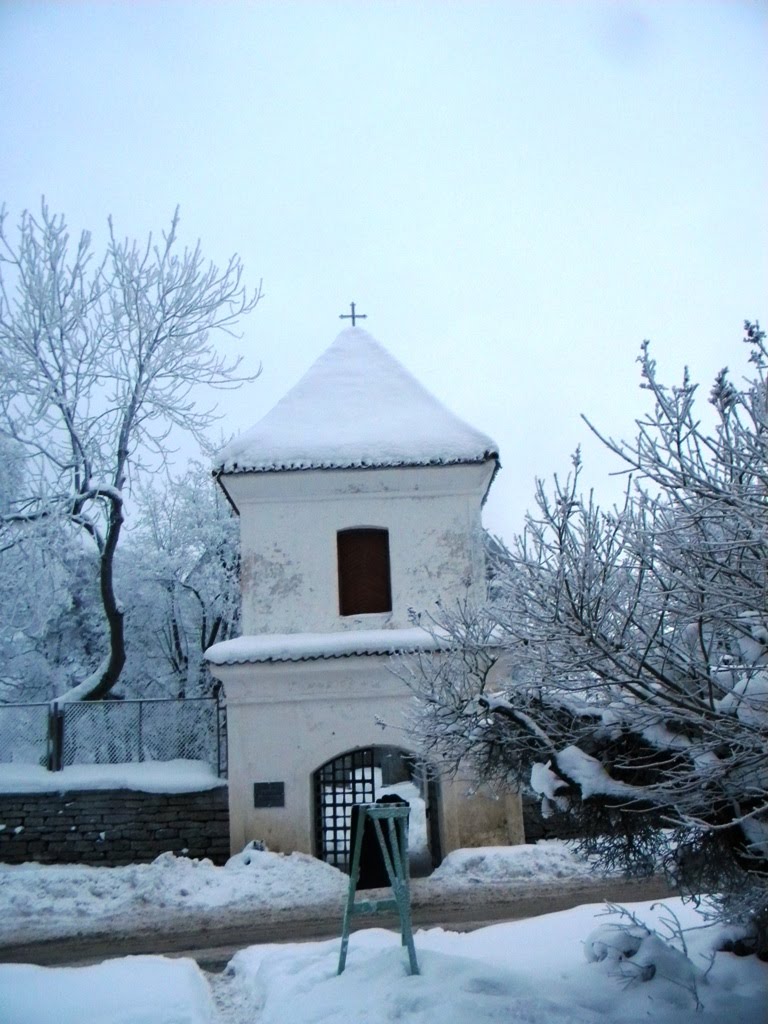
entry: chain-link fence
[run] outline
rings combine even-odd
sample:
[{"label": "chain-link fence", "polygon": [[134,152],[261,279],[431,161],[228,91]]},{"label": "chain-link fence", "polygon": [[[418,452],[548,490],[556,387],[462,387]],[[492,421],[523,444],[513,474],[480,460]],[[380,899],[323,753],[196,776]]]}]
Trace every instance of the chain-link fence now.
[{"label": "chain-link fence", "polygon": [[20,705],[0,705],[0,761],[43,764],[55,770],[75,764],[107,764],[184,759],[205,761],[215,767],[220,776],[226,774],[226,723],[224,709],[217,697],[206,698],[87,701],[62,704]]},{"label": "chain-link fence", "polygon": [[0,704],[0,762],[47,765],[48,757],[48,737],[50,704],[45,703],[33,704]]}]

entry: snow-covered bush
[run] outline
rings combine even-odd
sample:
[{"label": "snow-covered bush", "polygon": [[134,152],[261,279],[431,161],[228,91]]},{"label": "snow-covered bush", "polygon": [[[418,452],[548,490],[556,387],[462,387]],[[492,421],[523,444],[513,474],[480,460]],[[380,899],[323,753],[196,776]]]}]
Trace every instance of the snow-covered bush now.
[{"label": "snow-covered bush", "polygon": [[555,481],[553,496],[539,482],[536,509],[511,547],[493,544],[490,600],[484,608],[445,610],[437,626],[451,641],[447,654],[410,666],[420,700],[416,727],[434,756],[506,785],[534,787],[546,806],[577,817],[588,848],[609,864],[647,871],[662,859],[685,891],[723,893],[723,913],[744,912],[761,927],[766,947],[768,838],[768,350],[760,326],[745,324],[753,378],[738,386],[722,370],[710,394],[712,428],[705,428],[694,403],[696,388],[686,374],[680,386],[669,388],[660,383],[646,344],[640,357],[644,386],[654,401],[653,409],[638,421],[635,441],[602,440],[623,462],[629,475],[623,504],[606,512],[580,493],[580,458],[567,481]]},{"label": "snow-covered bush", "polygon": [[[622,907],[609,905],[606,912],[610,915],[619,915],[619,920],[601,925],[590,933],[584,943],[585,958],[591,963],[601,964],[604,971],[626,988],[653,981],[664,989],[663,998],[665,1002],[683,1007],[690,1004],[702,1009],[701,986],[706,984],[707,970],[695,965],[689,954],[685,931],[672,911],[664,905],[660,907],[667,913],[659,919],[664,934],[647,926],[633,913]],[[707,966],[711,967],[715,955],[711,952]]]},{"label": "snow-covered bush", "polygon": [[585,941],[584,949],[587,960],[591,962],[601,962],[606,960],[619,961],[634,956],[650,933],[647,929],[641,926],[630,926],[616,922],[602,925],[593,931]]}]

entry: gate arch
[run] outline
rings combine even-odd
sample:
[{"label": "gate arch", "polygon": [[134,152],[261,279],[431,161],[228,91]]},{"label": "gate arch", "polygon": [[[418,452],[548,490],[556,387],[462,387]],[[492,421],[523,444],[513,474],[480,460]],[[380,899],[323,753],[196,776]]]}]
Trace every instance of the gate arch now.
[{"label": "gate arch", "polygon": [[439,833],[439,784],[427,762],[406,750],[391,746],[371,746],[352,749],[329,760],[313,773],[313,827],[315,856],[344,871],[349,872],[351,853],[351,838],[350,831],[352,807],[354,803],[369,803],[388,793],[399,793],[411,806],[409,841],[411,875],[428,875],[441,861]]}]

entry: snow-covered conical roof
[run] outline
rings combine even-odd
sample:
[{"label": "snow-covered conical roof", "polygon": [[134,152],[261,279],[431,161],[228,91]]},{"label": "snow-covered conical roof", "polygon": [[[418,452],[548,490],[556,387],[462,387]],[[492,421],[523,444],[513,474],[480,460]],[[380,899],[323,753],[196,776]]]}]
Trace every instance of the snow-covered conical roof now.
[{"label": "snow-covered conical roof", "polygon": [[225,473],[260,472],[325,468],[386,467],[480,462],[499,456],[496,442],[460,420],[432,395],[366,331],[358,327],[344,329],[293,388],[258,423],[221,449],[216,460],[217,471]]}]

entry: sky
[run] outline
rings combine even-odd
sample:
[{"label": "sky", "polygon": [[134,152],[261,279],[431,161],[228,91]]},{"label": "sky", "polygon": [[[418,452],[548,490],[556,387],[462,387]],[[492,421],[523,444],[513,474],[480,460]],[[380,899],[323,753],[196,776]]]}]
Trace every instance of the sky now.
[{"label": "sky", "polygon": [[222,432],[240,432],[264,415],[333,340],[354,300],[368,330],[452,410],[498,441],[503,467],[486,505],[486,526],[510,540],[532,503],[535,477],[567,472],[575,445],[584,445],[584,482],[606,503],[618,494],[610,460],[580,418],[583,412],[607,433],[628,437],[644,407],[636,362],[641,342],[649,337],[663,378],[678,381],[686,364],[706,392],[717,369],[728,364],[738,378],[747,368],[740,330],[744,318],[767,320],[768,248],[768,5],[763,2],[552,2],[399,0],[227,3],[49,2],[0,2],[0,196],[14,222],[45,195],[52,210],[65,213],[74,232],[89,228],[100,245],[112,214],[118,234],[141,238],[163,229],[179,203],[182,236],[218,263],[239,252],[252,286],[263,280],[264,296],[236,342],[221,340],[259,379],[223,402]]}]

